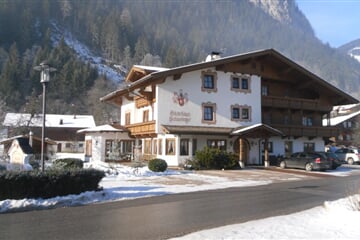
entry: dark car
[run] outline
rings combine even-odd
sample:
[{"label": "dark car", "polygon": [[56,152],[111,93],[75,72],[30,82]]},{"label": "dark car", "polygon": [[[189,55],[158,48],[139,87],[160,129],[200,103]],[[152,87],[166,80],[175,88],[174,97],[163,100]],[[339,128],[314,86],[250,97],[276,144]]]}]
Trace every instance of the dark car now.
[{"label": "dark car", "polygon": [[326,155],[321,153],[315,152],[296,152],[298,153],[293,153],[290,157],[286,157],[280,161],[280,167],[283,168],[296,168],[305,169],[306,171],[319,170],[327,170],[331,169],[332,165],[331,162]]},{"label": "dark car", "polygon": [[342,165],[343,161],[341,161],[339,157],[333,152],[320,152],[326,155],[330,161],[331,163],[331,169],[335,170],[338,167]]}]

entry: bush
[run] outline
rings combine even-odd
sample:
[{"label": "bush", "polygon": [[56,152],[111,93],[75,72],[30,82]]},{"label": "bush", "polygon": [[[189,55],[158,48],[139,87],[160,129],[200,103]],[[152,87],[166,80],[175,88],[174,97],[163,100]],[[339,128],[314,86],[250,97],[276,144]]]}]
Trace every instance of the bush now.
[{"label": "bush", "polygon": [[0,164],[0,173],[2,171],[6,171],[7,169],[6,165],[4,165]]},{"label": "bush", "polygon": [[40,161],[39,160],[35,160],[33,157],[29,162],[29,163],[33,169],[34,170],[39,170],[40,168]]},{"label": "bush", "polygon": [[149,169],[154,172],[162,172],[166,171],[167,167],[168,167],[166,161],[162,159],[158,159],[157,158],[150,160],[148,166]]},{"label": "bush", "polygon": [[195,154],[195,158],[188,163],[195,169],[231,169],[237,166],[238,164],[237,158],[235,154],[226,152],[216,148],[212,148],[206,147],[204,149],[196,152]]},{"label": "bush", "polygon": [[76,170],[50,170],[42,172],[40,171],[24,171],[20,172],[8,171],[0,172],[0,200],[11,199],[36,198],[49,198],[57,196],[63,196],[71,194],[79,194],[86,191],[91,191],[98,190],[98,184],[105,175],[103,171],[92,169],[78,169]]},{"label": "bush", "polygon": [[83,168],[83,162],[81,159],[73,158],[65,158],[63,159],[57,159],[53,162],[52,167],[52,168],[61,169],[79,169]]}]

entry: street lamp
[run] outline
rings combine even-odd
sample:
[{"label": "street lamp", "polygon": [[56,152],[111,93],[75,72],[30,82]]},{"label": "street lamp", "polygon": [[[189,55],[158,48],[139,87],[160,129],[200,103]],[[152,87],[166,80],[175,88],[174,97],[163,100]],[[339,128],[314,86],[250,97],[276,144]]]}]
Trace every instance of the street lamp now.
[{"label": "street lamp", "polygon": [[56,69],[52,67],[48,64],[46,62],[42,62],[39,66],[35,66],[33,70],[41,71],[41,78],[40,82],[42,83],[43,89],[43,101],[42,110],[43,114],[42,131],[41,152],[41,170],[44,171],[44,156],[45,136],[45,129],[46,109],[46,85],[50,80],[50,73],[54,71],[56,71]]}]

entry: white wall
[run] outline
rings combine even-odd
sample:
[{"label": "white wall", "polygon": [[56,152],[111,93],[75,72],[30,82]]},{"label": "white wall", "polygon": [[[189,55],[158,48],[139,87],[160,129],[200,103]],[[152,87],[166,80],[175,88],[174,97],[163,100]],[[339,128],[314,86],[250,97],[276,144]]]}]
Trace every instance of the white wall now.
[{"label": "white wall", "polygon": [[[201,75],[201,71],[194,71],[196,72],[184,73],[179,80],[172,80],[172,77],[168,77],[165,83],[157,86],[157,100],[154,113],[158,115],[157,119],[158,129],[161,124],[170,125],[206,126],[227,127],[247,126],[253,124],[261,122],[261,113],[260,78],[256,76],[251,76],[251,93],[246,93],[231,91],[231,77],[232,73],[226,73],[218,72],[217,88],[217,92],[201,92],[201,86],[202,82]],[[231,106],[236,104],[252,106],[251,121],[231,121]],[[204,123],[202,123],[202,104],[207,102],[216,103],[216,125]],[[174,99],[174,93],[180,94],[180,91],[187,96],[188,101],[181,107]]]},{"label": "white wall", "polygon": [[86,133],[85,137],[85,141],[87,140],[91,140],[92,142],[92,155],[90,159],[90,161],[105,161],[105,151],[106,143],[105,145],[106,140],[114,140],[112,139],[121,140],[134,140],[127,135],[129,134],[124,132],[124,133],[120,132],[116,133],[110,133],[106,132],[104,133],[100,133],[96,132],[98,133]]}]

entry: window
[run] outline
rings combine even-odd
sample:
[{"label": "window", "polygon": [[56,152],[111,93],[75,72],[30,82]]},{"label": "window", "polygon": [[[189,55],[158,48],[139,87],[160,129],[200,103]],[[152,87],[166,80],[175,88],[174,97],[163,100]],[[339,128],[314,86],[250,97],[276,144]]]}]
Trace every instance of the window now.
[{"label": "window", "polygon": [[125,113],[125,125],[129,125],[131,122],[131,116],[130,112],[126,112],[128,113]]},{"label": "window", "polygon": [[217,148],[224,151],[226,150],[226,140],[220,140],[214,139],[216,140],[207,140],[207,146],[210,148]]},{"label": "window", "polygon": [[180,142],[180,154],[181,156],[185,156],[189,155],[189,139],[181,139]]},{"label": "window", "polygon": [[202,106],[203,110],[201,111],[203,112],[202,121],[204,123],[214,123],[216,122],[215,115],[216,108],[216,104],[208,103],[203,103]]},{"label": "window", "polygon": [[151,154],[151,140],[147,139],[148,140],[144,140],[144,153],[147,154]]},{"label": "window", "polygon": [[240,108],[236,107],[233,107],[232,110],[232,120],[239,120],[240,118]]},{"label": "window", "polygon": [[153,153],[156,154],[157,154],[157,147],[158,147],[157,143],[157,139],[154,139],[153,142],[152,147],[153,145]]},{"label": "window", "polygon": [[242,108],[241,111],[241,116],[242,120],[249,120],[250,117],[249,112],[249,108]]},{"label": "window", "polygon": [[92,155],[92,140],[86,140],[85,143],[85,156],[87,157],[91,157]]},{"label": "window", "polygon": [[162,155],[162,139],[158,139],[158,154],[161,155]]},{"label": "window", "polygon": [[268,86],[264,85],[261,87],[261,95],[264,96],[268,96]]},{"label": "window", "polygon": [[213,75],[205,74],[204,77],[203,82],[204,80],[204,88],[209,89],[214,89],[214,77]]},{"label": "window", "polygon": [[250,76],[244,75],[232,75],[231,78],[231,90],[236,91],[243,92],[247,93],[250,92]]},{"label": "window", "polygon": [[240,84],[239,81],[240,83],[239,77],[235,76],[233,76],[232,79],[232,89],[239,89],[240,88]]},{"label": "window", "polygon": [[105,159],[109,160],[110,159],[117,159],[120,155],[120,147],[121,145],[119,141],[111,139],[112,140],[106,140],[105,143]]},{"label": "window", "polygon": [[197,150],[197,139],[193,139],[192,142],[192,155],[194,156]]},{"label": "window", "polygon": [[251,107],[246,105],[240,105],[236,104],[231,106],[231,119],[234,121],[251,121]]},{"label": "window", "polygon": [[213,72],[209,70],[207,71],[202,71],[201,77],[202,81],[202,91],[212,92],[216,92],[217,90],[217,76],[216,72]]},{"label": "window", "polygon": [[135,141],[133,140],[123,140],[121,141],[122,145],[122,152],[125,153],[132,153],[133,147],[135,143]]},{"label": "window", "polygon": [[247,78],[242,78],[241,81],[243,91],[244,90],[248,90],[249,88],[249,79]]},{"label": "window", "polygon": [[307,116],[303,116],[302,120],[303,124],[303,126],[312,126],[313,124],[313,122],[312,117]]},{"label": "window", "polygon": [[175,139],[166,139],[166,155],[175,155]]},{"label": "window", "polygon": [[143,113],[143,122],[148,122],[149,120],[149,110],[144,110]]},{"label": "window", "polygon": [[315,143],[309,142],[306,143],[305,141],[304,146],[304,152],[310,152],[315,151]]}]

